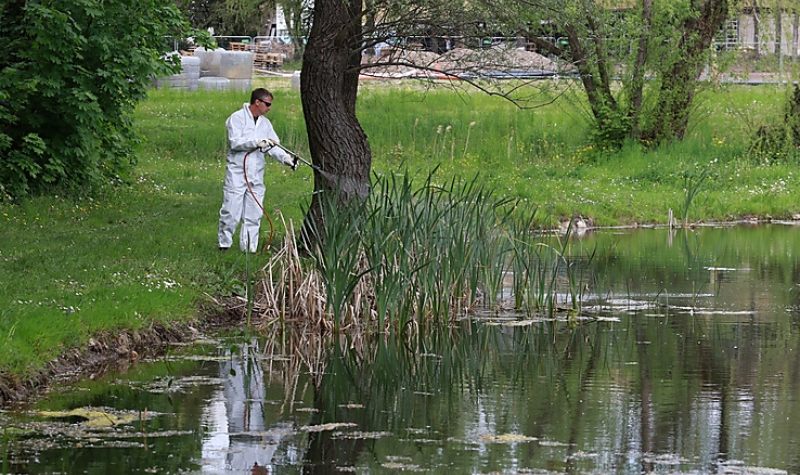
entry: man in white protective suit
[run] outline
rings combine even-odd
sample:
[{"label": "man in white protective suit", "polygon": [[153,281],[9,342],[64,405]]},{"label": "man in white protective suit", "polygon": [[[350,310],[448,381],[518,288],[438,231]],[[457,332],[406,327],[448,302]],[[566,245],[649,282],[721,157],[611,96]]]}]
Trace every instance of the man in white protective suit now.
[{"label": "man in white protective suit", "polygon": [[226,173],[223,190],[223,201],[220,213],[218,236],[219,250],[226,250],[231,247],[234,233],[239,223],[243,223],[240,233],[239,246],[242,251],[256,253],[258,245],[258,236],[265,190],[263,175],[265,168],[265,154],[269,154],[273,159],[289,166],[294,170],[298,162],[278,146],[279,139],[266,115],[272,105],[273,97],[271,92],[263,88],[258,88],[252,91],[249,104],[245,103],[242,108],[230,115],[226,122],[229,149],[227,155]]}]

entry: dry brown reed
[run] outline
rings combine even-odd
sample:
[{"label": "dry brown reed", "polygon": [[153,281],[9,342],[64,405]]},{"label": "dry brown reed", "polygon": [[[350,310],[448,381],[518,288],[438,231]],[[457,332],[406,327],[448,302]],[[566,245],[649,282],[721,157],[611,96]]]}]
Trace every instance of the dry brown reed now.
[{"label": "dry brown reed", "polygon": [[[256,294],[254,307],[259,325],[262,329],[272,328],[277,324],[289,324],[301,334],[330,332],[334,327],[333,313],[329,308],[326,287],[323,276],[308,258],[303,258],[297,245],[298,241],[293,221],[284,222],[286,234],[281,246],[268,261],[262,270],[259,290]],[[353,334],[359,334],[365,330],[373,331],[377,328],[365,328],[370,322],[377,322],[377,313],[374,307],[375,296],[372,277],[367,273],[355,287],[343,310],[340,330]],[[363,255],[359,261],[359,272],[368,269],[366,259]]]},{"label": "dry brown reed", "polygon": [[[259,286],[255,295],[254,318],[261,331],[270,331],[277,326],[287,325],[300,334],[313,333],[328,333],[334,330],[334,313],[327,305],[328,299],[324,277],[309,258],[301,256],[294,223],[284,221],[286,234],[281,246],[271,257],[261,271]],[[381,324],[376,305],[375,273],[366,272],[356,285],[341,314],[341,320],[338,330],[354,336],[375,333],[389,334],[397,321],[387,317]],[[483,299],[479,288],[474,294],[467,286],[457,293],[454,283],[448,293],[452,296],[449,305],[453,321],[466,315],[480,305]],[[412,307],[419,310],[414,312],[411,319],[402,323],[403,327],[394,329],[414,332],[424,322],[436,317],[431,306]],[[362,251],[356,272],[360,273],[368,269],[369,263]],[[407,297],[414,301],[424,298],[417,292],[407,289]],[[395,271],[390,267],[389,272]]]}]

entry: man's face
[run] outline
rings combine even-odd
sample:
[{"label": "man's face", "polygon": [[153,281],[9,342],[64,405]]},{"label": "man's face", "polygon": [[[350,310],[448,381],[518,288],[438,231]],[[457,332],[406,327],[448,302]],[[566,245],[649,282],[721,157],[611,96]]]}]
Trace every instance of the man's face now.
[{"label": "man's face", "polygon": [[260,115],[264,115],[269,111],[272,104],[272,97],[266,96],[262,98],[256,99],[256,103],[259,109]]}]

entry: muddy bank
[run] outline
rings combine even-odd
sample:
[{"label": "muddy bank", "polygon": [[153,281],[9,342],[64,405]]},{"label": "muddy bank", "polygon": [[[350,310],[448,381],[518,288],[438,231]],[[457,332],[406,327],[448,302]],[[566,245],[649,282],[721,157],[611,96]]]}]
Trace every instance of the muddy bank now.
[{"label": "muddy bank", "polygon": [[59,357],[53,360],[35,374],[25,377],[0,372],[0,408],[29,399],[46,391],[55,384],[75,381],[87,377],[92,378],[108,371],[124,371],[140,359],[160,355],[171,344],[194,341],[205,332],[238,325],[243,321],[243,312],[235,310],[219,311],[194,321],[169,324],[154,324],[146,329],[134,330],[107,331],[90,338],[83,347],[69,349]]}]

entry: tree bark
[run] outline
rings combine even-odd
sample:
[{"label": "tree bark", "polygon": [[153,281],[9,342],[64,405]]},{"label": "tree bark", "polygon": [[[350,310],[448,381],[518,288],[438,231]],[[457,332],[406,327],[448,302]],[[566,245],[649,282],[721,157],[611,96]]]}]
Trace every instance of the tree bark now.
[{"label": "tree bark", "polygon": [[369,175],[371,167],[371,152],[366,136],[356,116],[356,104],[362,35],[361,30],[362,4],[360,0],[319,0],[314,3],[313,23],[304,55],[301,76],[301,96],[312,161],[317,167],[314,176],[314,195],[304,223],[304,235],[312,239],[319,238],[320,234],[306,232],[323,229],[322,206],[329,202],[341,204],[356,199],[365,199],[369,192]]},{"label": "tree bark", "polygon": [[643,136],[645,140],[656,143],[674,139],[683,139],[687,128],[691,107],[696,91],[698,79],[704,65],[703,57],[727,16],[728,10],[728,0],[705,0],[700,7],[699,16],[686,19],[683,29],[684,33],[679,42],[677,49],[678,54],[673,62],[662,74],[662,81],[659,89],[658,100],[655,110],[660,116]]},{"label": "tree bark", "polygon": [[584,50],[579,33],[571,24],[565,27],[569,44],[569,50],[570,58],[573,64],[577,69],[582,83],[584,87],[591,110],[595,119],[601,118],[603,113],[603,99],[598,82],[597,78],[591,69],[586,51]]},{"label": "tree bark", "polygon": [[611,79],[609,73],[609,64],[607,56],[608,52],[605,44],[604,33],[599,28],[592,14],[594,12],[590,12],[587,16],[587,22],[592,36],[592,40],[594,45],[599,79],[599,87],[604,99],[610,107],[617,108],[616,101],[611,91]]},{"label": "tree bark", "polygon": [[[579,30],[573,25],[566,25],[565,29],[569,43],[569,56],[577,69],[587,97],[595,122],[595,127],[600,130],[616,130],[619,125],[616,120],[620,115],[620,107],[611,90],[611,78],[608,71],[607,48],[603,40],[602,35],[593,17],[594,12],[587,9],[584,14],[589,36],[585,49]],[[594,50],[595,56],[591,57],[590,48]]]},{"label": "tree bark", "polygon": [[651,34],[652,22],[652,0],[642,0],[642,20],[643,30],[639,38],[636,57],[633,67],[631,78],[630,95],[630,101],[628,113],[631,120],[631,138],[638,140],[641,135],[641,131],[639,120],[643,102],[645,65],[646,65],[648,54],[648,42]]}]

